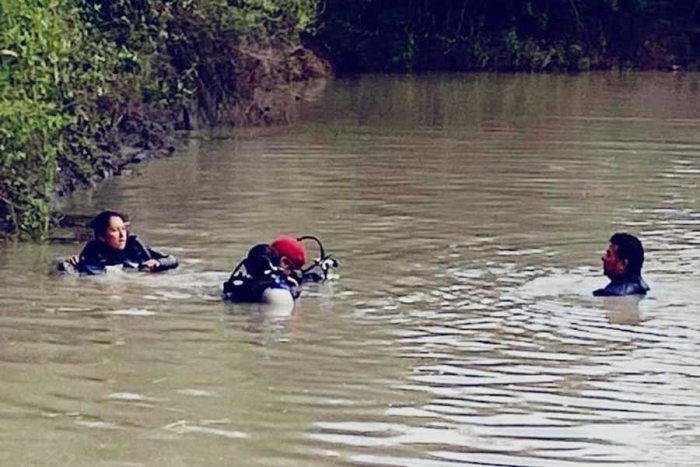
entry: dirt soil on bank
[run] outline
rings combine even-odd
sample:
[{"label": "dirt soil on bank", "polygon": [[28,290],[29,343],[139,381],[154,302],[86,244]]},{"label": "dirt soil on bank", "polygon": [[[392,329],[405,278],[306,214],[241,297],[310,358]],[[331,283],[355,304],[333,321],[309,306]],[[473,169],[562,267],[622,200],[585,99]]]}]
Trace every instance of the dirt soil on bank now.
[{"label": "dirt soil on bank", "polygon": [[225,129],[277,126],[292,123],[298,119],[301,105],[319,96],[324,90],[326,81],[333,73],[330,62],[308,48],[298,46],[266,44],[244,44],[232,49],[230,56],[223,59],[224,68],[233,71],[227,76],[221,76],[219,84],[208,88],[205,83],[201,83],[197,98],[182,113],[165,112],[144,108],[124,115],[116,133],[107,141],[98,142],[99,149],[88,157],[94,166],[94,175],[86,176],[82,170],[69,162],[61,166],[56,186],[56,227],[50,236],[55,240],[60,241],[74,236],[63,229],[75,230],[89,219],[83,215],[60,213],[61,198],[78,189],[95,187],[102,181],[114,176],[131,174],[133,166],[149,159],[174,155],[181,141],[187,138],[189,131],[217,127]]}]

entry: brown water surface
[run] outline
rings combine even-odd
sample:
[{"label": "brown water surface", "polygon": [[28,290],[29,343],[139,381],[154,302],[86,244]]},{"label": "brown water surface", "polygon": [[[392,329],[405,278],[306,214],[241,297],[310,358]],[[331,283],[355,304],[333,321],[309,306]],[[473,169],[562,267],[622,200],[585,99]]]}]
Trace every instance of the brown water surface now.
[{"label": "brown water surface", "polygon": [[[128,211],[142,240],[181,259],[181,268],[158,276],[119,272],[92,278],[65,277],[50,272],[57,257],[79,252],[81,244],[13,245],[0,249],[0,465],[93,467],[220,466],[390,466],[413,467],[490,466],[695,466],[700,452],[700,305],[700,75],[591,73],[576,76],[480,74],[364,77],[331,83],[324,96],[308,108],[302,123],[255,139],[200,134],[177,156],[138,167],[139,175],[109,181],[93,194],[77,194],[64,209],[89,214],[108,207]],[[223,303],[219,287],[249,246],[282,233],[318,235],[341,262],[339,281],[307,289],[293,312]],[[642,301],[592,298],[590,291],[605,284],[599,258],[611,233],[622,229],[639,235],[648,250],[644,273],[653,290]]]}]

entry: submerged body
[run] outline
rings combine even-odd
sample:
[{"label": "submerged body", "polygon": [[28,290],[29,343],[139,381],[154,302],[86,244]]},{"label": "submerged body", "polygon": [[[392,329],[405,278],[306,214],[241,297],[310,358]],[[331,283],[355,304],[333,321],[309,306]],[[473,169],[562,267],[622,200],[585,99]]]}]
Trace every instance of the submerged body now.
[{"label": "submerged body", "polygon": [[[238,264],[228,280],[223,285],[224,298],[235,302],[266,303],[278,304],[285,303],[292,303],[301,295],[301,285],[305,282],[319,282],[327,280],[331,269],[339,264],[330,255],[326,255],[320,242],[316,237],[303,237],[297,238],[286,236],[277,238],[271,245],[259,244],[250,249],[246,258]],[[314,239],[319,245],[322,255],[309,267],[305,269],[303,265],[307,262],[305,249],[301,241],[309,238]]]},{"label": "submerged body", "polygon": [[629,274],[621,277],[616,277],[605,287],[593,291],[593,296],[615,296],[638,295],[646,295],[646,294],[650,288],[639,274]]},{"label": "submerged body", "polygon": [[247,256],[235,269],[228,280],[223,285],[224,298],[236,302],[259,303],[292,303],[299,297],[301,290],[298,286],[297,282],[290,278],[280,266],[280,254],[268,244],[259,244],[250,249]]},{"label": "submerged body", "polygon": [[224,298],[233,302],[246,303],[256,303],[283,304],[292,303],[300,296],[301,290],[277,274],[271,274],[261,277],[255,277],[248,274],[238,274],[232,276],[223,286]]},{"label": "submerged body", "polygon": [[158,272],[178,267],[177,259],[171,255],[166,255],[148,247],[135,236],[128,232],[128,222],[123,214],[112,211],[104,211],[95,217],[91,223],[95,236],[83,249],[80,255],[70,257],[60,262],[58,266],[59,271],[79,273],[89,275],[103,274],[108,266],[122,265],[126,267],[148,272]]},{"label": "submerged body", "polygon": [[[134,235],[128,235],[124,249],[116,249],[104,242],[97,240],[89,241],[79,256],[79,261],[72,267],[79,273],[90,275],[104,274],[107,266],[123,265],[124,267],[141,270],[145,268],[145,264],[150,260],[156,260],[157,264],[148,270],[152,272],[159,272],[178,267],[177,259],[173,256],[164,254],[147,246]],[[64,261],[63,268],[68,270]]]}]

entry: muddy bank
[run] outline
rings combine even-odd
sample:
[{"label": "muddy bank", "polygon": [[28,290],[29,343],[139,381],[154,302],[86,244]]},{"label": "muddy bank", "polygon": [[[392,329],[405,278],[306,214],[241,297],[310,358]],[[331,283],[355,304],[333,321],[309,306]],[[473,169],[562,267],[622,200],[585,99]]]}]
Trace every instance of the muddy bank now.
[{"label": "muddy bank", "polygon": [[183,124],[189,129],[220,125],[232,127],[268,126],[292,123],[298,116],[299,104],[317,97],[323,90],[326,80],[332,73],[330,62],[320,57],[308,48],[269,43],[265,44],[256,43],[240,45],[232,49],[230,55],[222,64],[224,69],[229,72],[228,76],[221,76],[222,82],[217,84],[216,80],[200,83],[200,92],[194,109],[190,109],[183,115]]},{"label": "muddy bank", "polygon": [[101,182],[112,177],[131,174],[134,166],[150,159],[175,155],[180,144],[189,137],[190,131],[220,128],[226,131],[246,128],[285,125],[297,120],[302,105],[322,94],[326,82],[332,75],[331,63],[308,48],[281,44],[240,44],[229,48],[230,53],[219,58],[221,74],[210,80],[200,80],[198,93],[188,106],[178,111],[163,111],[153,107],[129,108],[123,114],[117,131],[109,135],[98,135],[92,153],[88,155],[93,169],[89,172],[68,160],[61,164],[56,186],[54,229],[50,237],[60,240],[65,235],[64,228],[71,229],[85,223],[85,217],[61,211],[61,199],[78,189],[93,189]]}]

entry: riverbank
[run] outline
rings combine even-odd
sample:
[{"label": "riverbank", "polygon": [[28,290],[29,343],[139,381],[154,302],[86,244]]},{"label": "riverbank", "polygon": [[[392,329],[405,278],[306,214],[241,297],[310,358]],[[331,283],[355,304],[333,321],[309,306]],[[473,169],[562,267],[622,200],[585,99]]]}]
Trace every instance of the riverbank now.
[{"label": "riverbank", "polygon": [[176,131],[220,125],[268,125],[288,122],[294,113],[293,106],[304,98],[305,83],[323,79],[330,75],[330,66],[302,45],[300,35],[315,23],[318,6],[315,0],[287,0],[272,2],[201,0],[190,2],[170,2],[163,0],[93,0],[76,3],[71,0],[39,0],[28,5],[18,0],[0,0],[0,201],[0,236],[45,239],[54,218],[55,197],[123,172],[130,164],[175,152],[177,145]]},{"label": "riverbank", "polygon": [[[206,131],[211,128],[229,128],[236,132],[253,127],[269,127],[290,124],[298,119],[300,107],[310,100],[317,98],[332,74],[330,63],[307,48],[266,44],[247,45],[237,51],[236,62],[245,64],[237,76],[235,86],[239,93],[235,102],[213,101],[209,91],[205,106],[195,101],[187,111],[179,115],[172,113],[155,113],[148,118],[126,126],[126,130],[117,134],[109,150],[97,154],[98,163],[89,177],[79,170],[62,170],[58,175],[56,183],[56,196],[53,201],[53,220],[49,238],[53,241],[65,241],[86,240],[89,235],[86,227],[92,217],[63,211],[60,207],[63,198],[78,189],[95,189],[102,181],[116,176],[131,175],[135,166],[151,159],[174,156],[193,131]],[[212,108],[218,109],[216,113],[212,113]]]},{"label": "riverbank", "polygon": [[[155,108],[145,109],[143,114],[132,115],[104,150],[95,153],[94,157],[97,162],[89,176],[67,160],[56,181],[56,197],[61,198],[80,188],[95,187],[102,181],[111,177],[130,174],[133,166],[154,158],[173,156],[183,140],[187,139],[190,131],[203,130],[215,127],[235,128],[264,127],[285,125],[296,121],[300,107],[306,102],[316,98],[324,89],[326,80],[332,76],[331,64],[307,48],[285,44],[245,44],[236,49],[230,59],[240,71],[231,78],[231,88],[236,90],[235,98],[222,94],[216,94],[215,90],[201,87],[199,97],[180,113],[159,111]],[[57,214],[55,224],[62,225],[63,214]]]},{"label": "riverbank", "polygon": [[[321,9],[318,0],[237,1],[97,0],[38,0],[28,5],[20,0],[0,0],[0,237],[45,238],[52,223],[55,197],[124,172],[130,164],[176,151],[178,131],[213,126],[281,125],[294,119],[297,107],[331,72],[330,59],[339,73],[448,71],[571,72],[605,69],[629,69],[700,70],[700,9],[697,2],[623,2],[604,0],[582,0],[574,2],[452,1],[437,2],[430,0],[400,4],[379,0],[363,0],[352,3],[327,0]],[[312,39],[305,47],[302,37]]]}]

